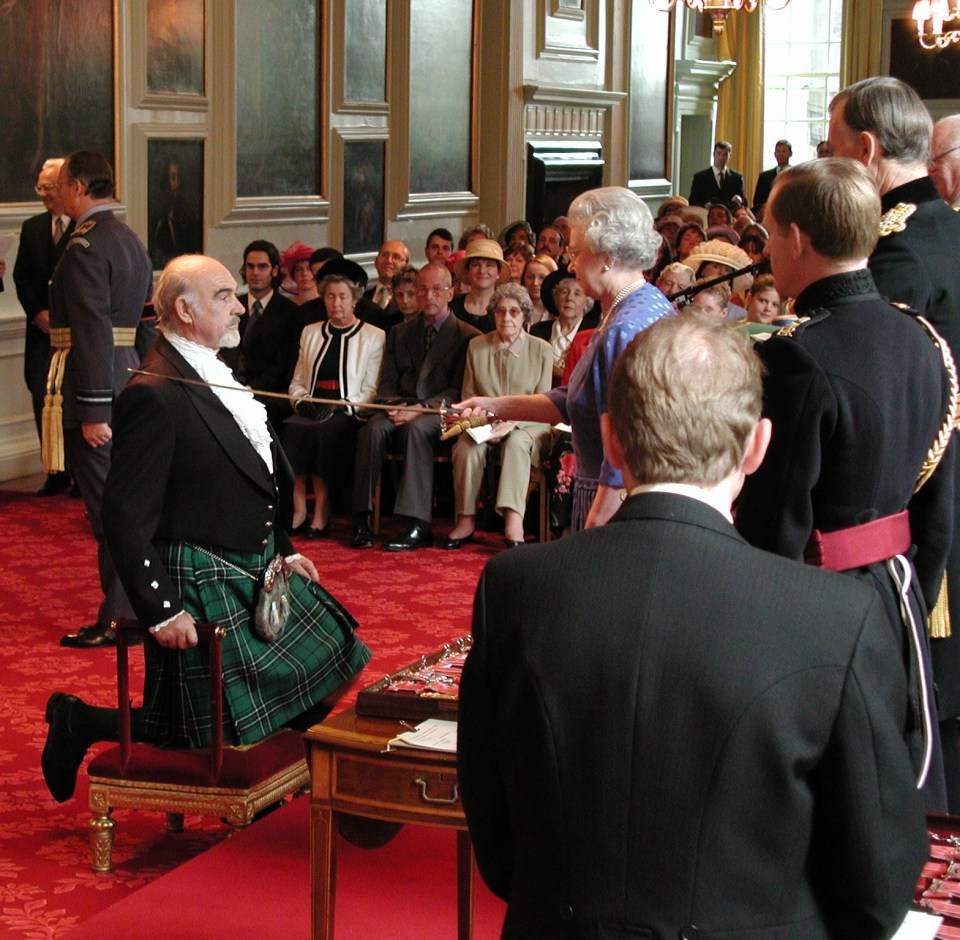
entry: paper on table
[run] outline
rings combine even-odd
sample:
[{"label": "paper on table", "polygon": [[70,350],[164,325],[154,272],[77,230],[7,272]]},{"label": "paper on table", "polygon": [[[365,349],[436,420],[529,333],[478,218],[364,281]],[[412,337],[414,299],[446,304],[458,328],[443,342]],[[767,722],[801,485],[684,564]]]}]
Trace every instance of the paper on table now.
[{"label": "paper on table", "polygon": [[388,747],[405,747],[455,753],[457,748],[457,722],[438,719],[427,719],[416,726],[414,730],[401,733],[388,742]]},{"label": "paper on table", "polygon": [[890,940],[933,940],[942,921],[941,917],[917,911],[909,911],[900,927]]},{"label": "paper on table", "polygon": [[0,258],[5,258],[16,238],[15,234],[11,233],[0,234]]}]

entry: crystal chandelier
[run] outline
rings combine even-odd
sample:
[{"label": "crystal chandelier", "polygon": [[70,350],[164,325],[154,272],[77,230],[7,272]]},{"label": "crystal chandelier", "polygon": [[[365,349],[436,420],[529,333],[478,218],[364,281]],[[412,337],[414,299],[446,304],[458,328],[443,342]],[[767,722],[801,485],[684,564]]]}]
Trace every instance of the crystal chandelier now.
[{"label": "crystal chandelier", "polygon": [[960,42],[960,29],[944,30],[944,24],[957,20],[960,27],[960,0],[917,0],[914,6],[912,17],[916,21],[919,42],[925,49],[946,48],[949,44]]},{"label": "crystal chandelier", "polygon": [[[695,12],[709,13],[713,21],[714,34],[718,35],[723,32],[726,16],[731,12],[743,9],[749,12],[755,12],[761,0],[649,0],[660,11],[671,11],[677,3],[681,2]],[[765,5],[770,8],[779,10],[785,8],[790,0],[764,0]],[[933,0],[934,3],[941,2],[945,4],[947,0]],[[952,0],[955,4],[959,0]]]}]

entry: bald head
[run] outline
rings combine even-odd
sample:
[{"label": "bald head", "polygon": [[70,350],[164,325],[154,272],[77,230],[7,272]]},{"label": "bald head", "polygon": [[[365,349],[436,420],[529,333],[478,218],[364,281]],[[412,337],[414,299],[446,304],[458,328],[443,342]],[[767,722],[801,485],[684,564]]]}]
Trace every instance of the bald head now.
[{"label": "bald head", "polygon": [[932,153],[930,169],[930,175],[942,197],[950,205],[960,205],[960,115],[953,115],[942,119],[934,125],[932,141]]}]

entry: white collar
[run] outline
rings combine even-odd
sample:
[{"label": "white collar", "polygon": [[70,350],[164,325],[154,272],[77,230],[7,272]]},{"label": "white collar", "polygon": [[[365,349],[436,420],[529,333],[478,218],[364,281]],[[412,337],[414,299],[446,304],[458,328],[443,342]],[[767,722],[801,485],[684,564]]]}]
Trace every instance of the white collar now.
[{"label": "white collar", "polygon": [[629,495],[633,496],[642,493],[661,492],[684,496],[697,500],[713,508],[724,516],[729,522],[734,523],[726,498],[716,489],[705,489],[691,484],[671,483],[655,483],[653,484],[640,484],[630,491]]}]

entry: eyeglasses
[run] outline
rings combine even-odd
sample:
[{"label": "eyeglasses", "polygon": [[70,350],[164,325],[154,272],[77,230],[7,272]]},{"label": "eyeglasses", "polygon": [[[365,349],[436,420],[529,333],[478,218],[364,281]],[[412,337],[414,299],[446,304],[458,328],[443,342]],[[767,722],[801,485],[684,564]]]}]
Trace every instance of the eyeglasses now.
[{"label": "eyeglasses", "polygon": [[59,189],[59,182],[54,184],[39,184],[35,186],[35,190],[38,195],[42,196]]},{"label": "eyeglasses", "polygon": [[929,166],[931,169],[936,168],[940,161],[950,154],[960,149],[960,145],[958,145],[945,151],[936,156],[931,158]]},{"label": "eyeglasses", "polygon": [[419,292],[430,295],[441,295],[452,289],[449,287],[435,287],[421,286],[416,289]]}]

